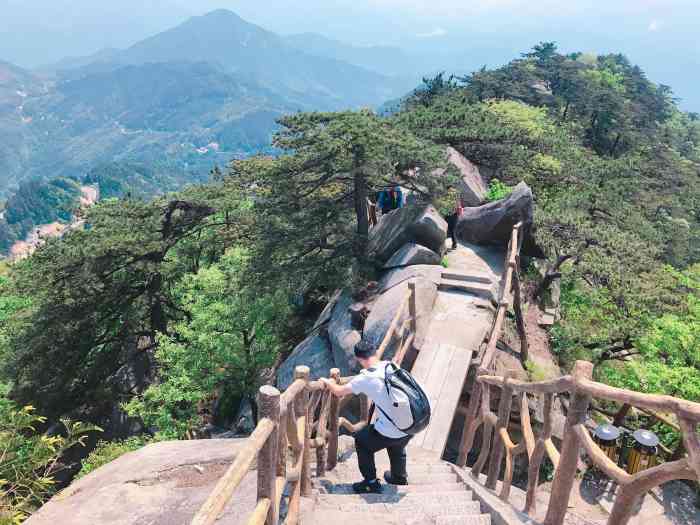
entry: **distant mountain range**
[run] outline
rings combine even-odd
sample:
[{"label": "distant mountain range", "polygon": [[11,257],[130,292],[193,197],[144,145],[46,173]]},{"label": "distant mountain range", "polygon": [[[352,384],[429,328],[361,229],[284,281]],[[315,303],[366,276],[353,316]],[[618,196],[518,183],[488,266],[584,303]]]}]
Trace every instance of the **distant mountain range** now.
[{"label": "distant mountain range", "polygon": [[413,89],[417,79],[402,74],[401,60],[407,60],[398,49],[388,48],[360,48],[308,34],[283,37],[249,23],[230,11],[219,10],[190,19],[178,26],[137,43],[125,50],[107,49],[89,57],[73,57],[31,72],[0,61],[0,195],[5,194],[25,178],[82,177],[97,165],[113,162],[153,164],[182,173],[190,173],[193,180],[201,178],[215,164],[223,165],[233,157],[270,150],[270,139],[280,115],[301,110],[332,110],[380,105]]}]

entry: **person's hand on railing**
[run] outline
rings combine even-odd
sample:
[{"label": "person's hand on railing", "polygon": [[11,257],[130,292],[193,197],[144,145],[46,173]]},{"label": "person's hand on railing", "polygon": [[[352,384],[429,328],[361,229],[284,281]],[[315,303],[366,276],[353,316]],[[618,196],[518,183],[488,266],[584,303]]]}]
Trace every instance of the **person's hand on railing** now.
[{"label": "person's hand on railing", "polygon": [[330,391],[331,393],[337,397],[344,397],[352,394],[352,389],[350,384],[342,385],[337,384],[336,381],[328,378],[322,378],[319,380],[324,390],[326,389]]}]

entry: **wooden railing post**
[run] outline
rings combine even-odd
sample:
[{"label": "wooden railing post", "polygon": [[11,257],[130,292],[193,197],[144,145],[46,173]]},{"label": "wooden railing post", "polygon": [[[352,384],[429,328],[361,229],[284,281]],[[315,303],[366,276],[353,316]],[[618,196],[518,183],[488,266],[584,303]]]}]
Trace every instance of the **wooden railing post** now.
[{"label": "wooden railing post", "polygon": [[328,417],[330,409],[330,404],[335,396],[327,389],[322,392],[321,398],[319,418],[317,423],[316,438],[317,445],[316,450],[316,474],[319,478],[324,476],[326,471],[327,451],[327,429]]},{"label": "wooden railing post", "polygon": [[417,316],[416,293],[416,282],[409,282],[408,287],[410,291],[409,307],[409,311],[411,330],[412,333],[415,334],[417,330]]},{"label": "wooden railing post", "polygon": [[[305,417],[306,409],[308,402],[308,394],[305,388],[296,397],[293,402],[294,406],[294,415],[295,419],[293,427],[298,436],[302,447],[294,456],[294,467],[297,467],[301,461],[301,469],[299,473],[299,479],[293,482],[291,493],[289,500],[286,525],[296,525],[299,517],[303,467],[304,457],[307,444],[304,435],[299,435],[305,432],[306,427],[305,423],[302,432],[299,431],[299,421]],[[308,383],[310,372],[309,366],[299,366],[295,368],[294,375],[295,380],[302,379]]]},{"label": "wooden railing post", "polygon": [[526,497],[525,514],[533,515],[536,509],[536,492],[539,480],[539,472],[546,450],[546,441],[551,438],[552,430],[552,414],[553,394],[548,393],[544,395],[544,406],[543,410],[544,420],[543,429],[536,442],[535,448],[529,461],[528,474],[528,481]]},{"label": "wooden railing post", "polygon": [[[299,413],[303,414],[305,419],[303,442],[303,452],[300,478],[301,496],[310,496],[312,488],[311,479],[311,454],[312,450],[311,443],[311,434],[314,414],[311,411],[308,387],[300,396],[303,401],[303,407]],[[300,367],[296,370],[303,375],[299,376],[308,382],[310,375],[310,371],[308,367]]]},{"label": "wooden railing post", "polygon": [[522,310],[521,285],[519,272],[519,268],[516,267],[513,276],[513,292],[514,298],[513,307],[515,315],[517,328],[520,340],[520,359],[523,364],[529,359],[529,347],[527,339],[527,335],[524,317]]},{"label": "wooden railing post", "polygon": [[498,418],[496,428],[494,434],[493,445],[489,462],[489,466],[486,487],[491,489],[495,489],[500,472],[505,446],[500,431],[503,428],[507,429],[510,417],[512,407],[513,389],[507,383],[513,375],[513,371],[507,370],[504,376],[504,383],[499,404]]},{"label": "wooden railing post", "polygon": [[266,525],[278,525],[278,508],[274,503],[277,499],[276,490],[276,477],[277,471],[276,467],[278,459],[277,450],[279,440],[280,422],[280,392],[269,384],[260,388],[258,397],[259,413],[261,417],[270,419],[275,425],[273,430],[258,454],[258,474],[257,497],[258,501],[267,497],[271,503],[267,514]]},{"label": "wooden railing post", "polygon": [[577,361],[572,374],[574,381],[574,390],[570,404],[565,426],[559,462],[554,478],[548,507],[544,525],[562,525],[567,511],[570,493],[572,489],[577,469],[580,445],[579,440],[573,429],[574,425],[585,424],[591,397],[577,388],[577,384],[581,379],[592,379],[593,364],[585,361]]},{"label": "wooden railing post", "polygon": [[456,464],[460,467],[465,467],[467,462],[468,455],[472,447],[475,434],[478,427],[479,413],[479,402],[481,399],[481,387],[478,382],[478,377],[482,375],[486,375],[487,371],[483,368],[479,368],[471,390],[468,407],[465,416],[464,425],[461,438],[458,458]]},{"label": "wooden railing post", "polygon": [[[333,396],[331,400],[329,416],[329,428],[327,458],[327,470],[330,471],[336,467],[338,458],[339,423],[339,418],[340,398]],[[331,379],[337,384],[340,382],[340,370],[336,368],[330,370]]]}]

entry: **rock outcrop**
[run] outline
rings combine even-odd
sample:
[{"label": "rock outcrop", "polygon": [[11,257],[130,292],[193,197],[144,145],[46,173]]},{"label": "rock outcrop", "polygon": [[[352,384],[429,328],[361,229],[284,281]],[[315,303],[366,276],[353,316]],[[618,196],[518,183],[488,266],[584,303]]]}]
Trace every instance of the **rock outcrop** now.
[{"label": "rock outcrop", "polygon": [[411,242],[406,244],[395,253],[384,266],[384,269],[389,269],[417,265],[436,265],[440,264],[441,260],[440,256],[432,250],[414,242]]},{"label": "rock outcrop", "polygon": [[513,226],[519,222],[523,221],[523,228],[527,235],[533,221],[533,197],[531,189],[526,184],[521,182],[516,187],[510,195],[504,199],[474,208],[465,208],[463,215],[459,219],[456,228],[456,232],[459,239],[464,242],[488,243],[497,242],[506,242],[510,237]]},{"label": "rock outcrop", "polygon": [[448,147],[448,158],[450,163],[459,171],[461,182],[460,188],[462,200],[465,207],[474,207],[482,205],[485,202],[488,189],[477,166],[452,147]]},{"label": "rock outcrop", "polygon": [[329,370],[336,367],[330,343],[324,329],[323,334],[318,330],[314,330],[307,338],[294,349],[292,353],[279,368],[277,374],[277,382],[278,386],[281,390],[285,390],[294,380],[294,369],[298,366],[302,365],[310,367],[311,373],[311,377],[315,379],[328,376]]},{"label": "rock outcrop", "polygon": [[368,249],[371,258],[381,264],[385,264],[405,244],[413,242],[421,245],[437,253],[441,253],[447,233],[447,223],[433,206],[409,206],[396,210],[381,218],[380,223],[370,231]]},{"label": "rock outcrop", "polygon": [[[138,524],[161,525],[188,525],[233,460],[244,443],[245,439],[213,439],[155,443],[125,455],[77,481],[53,498],[27,521],[27,525],[115,525]],[[220,519],[233,525],[244,524],[256,505],[257,473],[251,470],[244,478]]]}]

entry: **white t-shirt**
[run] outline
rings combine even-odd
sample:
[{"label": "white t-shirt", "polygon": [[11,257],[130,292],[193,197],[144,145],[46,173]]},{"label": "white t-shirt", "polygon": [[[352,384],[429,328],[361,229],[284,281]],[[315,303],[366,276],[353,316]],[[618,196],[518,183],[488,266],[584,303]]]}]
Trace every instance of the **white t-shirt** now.
[{"label": "white t-shirt", "polygon": [[[389,414],[392,414],[393,403],[388,394],[384,382],[386,366],[390,363],[387,361],[380,361],[371,368],[362,370],[350,383],[353,395],[364,394],[379,407]],[[376,418],[374,425],[375,430],[384,436],[393,439],[404,438],[407,434],[399,430],[384,414],[381,410],[377,409],[375,411]]]}]

